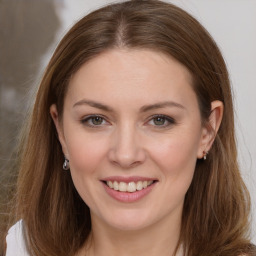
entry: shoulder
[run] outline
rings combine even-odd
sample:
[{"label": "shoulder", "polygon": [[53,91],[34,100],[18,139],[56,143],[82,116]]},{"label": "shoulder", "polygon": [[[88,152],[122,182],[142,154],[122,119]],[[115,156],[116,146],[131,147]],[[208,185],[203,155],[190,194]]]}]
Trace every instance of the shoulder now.
[{"label": "shoulder", "polygon": [[29,256],[29,254],[27,252],[24,238],[23,233],[23,221],[21,220],[14,225],[10,228],[7,235],[6,240],[7,245],[6,256]]}]

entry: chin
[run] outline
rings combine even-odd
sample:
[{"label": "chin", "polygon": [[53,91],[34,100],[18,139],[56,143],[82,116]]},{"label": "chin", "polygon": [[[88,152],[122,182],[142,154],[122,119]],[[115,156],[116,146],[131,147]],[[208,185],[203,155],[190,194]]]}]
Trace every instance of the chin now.
[{"label": "chin", "polygon": [[149,214],[142,213],[137,210],[127,210],[127,209],[123,211],[119,211],[116,213],[111,212],[108,219],[105,219],[105,222],[110,226],[115,229],[126,231],[132,231],[141,230],[150,226],[157,222],[158,221],[153,219],[152,212],[149,216]]}]

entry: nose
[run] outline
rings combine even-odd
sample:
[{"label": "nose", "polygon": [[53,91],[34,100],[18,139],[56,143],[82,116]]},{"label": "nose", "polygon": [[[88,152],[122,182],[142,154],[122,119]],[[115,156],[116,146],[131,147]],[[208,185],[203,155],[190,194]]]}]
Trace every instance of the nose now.
[{"label": "nose", "polygon": [[117,128],[113,135],[111,139],[111,145],[108,156],[110,161],[114,164],[117,165],[123,169],[129,169],[141,164],[145,161],[146,157],[146,153],[143,147],[142,142],[138,133],[138,131],[136,131],[136,127],[132,127],[132,125],[124,125],[123,127]]}]

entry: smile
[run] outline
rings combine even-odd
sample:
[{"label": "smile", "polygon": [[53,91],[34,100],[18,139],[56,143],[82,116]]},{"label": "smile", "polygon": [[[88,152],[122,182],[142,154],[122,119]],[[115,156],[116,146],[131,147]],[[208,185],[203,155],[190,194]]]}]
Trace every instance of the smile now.
[{"label": "smile", "polygon": [[132,193],[133,192],[142,190],[146,188],[152,184],[153,183],[152,179],[151,181],[146,181],[128,182],[129,183],[124,182],[112,181],[107,181],[106,183],[108,187],[117,191],[124,192],[128,192]]},{"label": "smile", "polygon": [[152,190],[155,186],[158,181],[157,179],[143,177],[135,176],[131,177],[111,176],[113,177],[104,178],[106,179],[100,181],[102,182],[104,188],[108,195],[114,199],[124,203],[130,203],[135,202],[147,196]]}]

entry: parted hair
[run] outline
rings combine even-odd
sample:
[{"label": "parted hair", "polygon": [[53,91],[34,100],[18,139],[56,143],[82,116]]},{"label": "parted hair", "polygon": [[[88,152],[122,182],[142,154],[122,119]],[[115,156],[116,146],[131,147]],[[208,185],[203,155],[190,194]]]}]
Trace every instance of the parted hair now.
[{"label": "parted hair", "polygon": [[213,39],[201,24],[194,18],[183,10],[171,4],[154,0],[137,0],[111,4],[92,12],[76,23],[62,39],[49,62],[38,90],[32,112],[21,140],[17,188],[15,199],[15,220],[22,219],[24,224],[24,234],[30,255],[41,256],[45,255],[58,256],[62,255],[73,256],[82,246],[88,237],[91,229],[90,212],[88,207],[78,194],[74,186],[70,173],[62,169],[64,157],[49,110],[52,104],[56,104],[61,119],[65,96],[71,76],[86,62],[104,52],[111,49],[147,49],[168,55],[180,62],[189,70],[193,78],[192,87],[196,94],[201,114],[202,125],[206,125],[211,112],[211,101],[220,100],[224,105],[224,112],[222,122],[206,161],[198,160],[196,165],[194,177],[185,197],[180,237],[178,246],[182,245],[186,256],[224,256],[255,255],[254,247],[250,244],[249,235],[250,198],[241,176],[237,160],[237,153],[234,129],[234,115],[229,77],[226,66],[221,53]]}]

